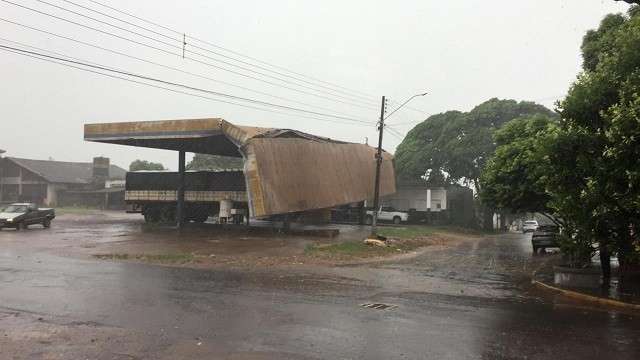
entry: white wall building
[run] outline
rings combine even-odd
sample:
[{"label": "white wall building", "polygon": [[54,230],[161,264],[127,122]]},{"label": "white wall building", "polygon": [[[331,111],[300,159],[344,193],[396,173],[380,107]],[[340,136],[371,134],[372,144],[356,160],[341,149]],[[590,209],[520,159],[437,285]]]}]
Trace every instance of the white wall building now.
[{"label": "white wall building", "polygon": [[396,193],[386,196],[382,198],[382,204],[386,206],[390,206],[402,211],[408,211],[412,209],[423,212],[439,212],[447,209],[447,190],[442,187],[427,188],[424,186],[408,185],[398,185]]}]

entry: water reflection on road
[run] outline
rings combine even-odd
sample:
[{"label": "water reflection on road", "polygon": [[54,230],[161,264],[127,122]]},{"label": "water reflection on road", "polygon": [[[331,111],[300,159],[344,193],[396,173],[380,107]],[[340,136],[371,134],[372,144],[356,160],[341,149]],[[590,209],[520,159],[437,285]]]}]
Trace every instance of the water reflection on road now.
[{"label": "water reflection on road", "polygon": [[[554,304],[529,290],[527,276],[545,257],[532,257],[528,235],[508,234],[463,242],[455,248],[428,251],[418,257],[397,263],[329,268],[253,268],[205,270],[83,260],[57,256],[31,249],[8,240],[0,256],[0,310],[33,313],[68,324],[91,324],[97,328],[110,326],[129,330],[141,344],[131,351],[132,356],[148,358],[199,358],[308,359],[597,359],[605,358],[637,359],[640,352],[640,323],[635,316]],[[374,310],[359,305],[372,302],[396,305],[391,310]],[[115,351],[122,343],[116,337],[107,349]],[[71,337],[67,341],[81,344],[85,340]],[[5,326],[0,316],[0,331],[11,332]]]}]

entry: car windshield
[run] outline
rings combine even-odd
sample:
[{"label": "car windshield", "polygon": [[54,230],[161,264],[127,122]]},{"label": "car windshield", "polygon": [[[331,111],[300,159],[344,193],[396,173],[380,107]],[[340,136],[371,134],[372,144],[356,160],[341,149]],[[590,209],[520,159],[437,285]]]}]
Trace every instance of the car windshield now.
[{"label": "car windshield", "polygon": [[9,205],[4,211],[4,212],[9,213],[23,213],[27,211],[27,206],[25,205]]}]

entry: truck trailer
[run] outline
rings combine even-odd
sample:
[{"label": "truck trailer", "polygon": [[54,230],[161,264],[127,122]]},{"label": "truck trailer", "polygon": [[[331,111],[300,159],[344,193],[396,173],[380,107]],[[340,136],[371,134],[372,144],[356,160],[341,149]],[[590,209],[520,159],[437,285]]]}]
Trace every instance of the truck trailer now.
[{"label": "truck trailer", "polygon": [[[238,222],[248,215],[247,196],[245,178],[242,171],[186,171],[185,176],[185,206],[184,221],[204,222],[211,216],[218,216],[221,222]],[[125,200],[128,206],[127,212],[140,213],[144,216],[146,222],[170,222],[175,221],[178,195],[179,177],[179,172],[157,171],[138,171],[126,173]]]}]

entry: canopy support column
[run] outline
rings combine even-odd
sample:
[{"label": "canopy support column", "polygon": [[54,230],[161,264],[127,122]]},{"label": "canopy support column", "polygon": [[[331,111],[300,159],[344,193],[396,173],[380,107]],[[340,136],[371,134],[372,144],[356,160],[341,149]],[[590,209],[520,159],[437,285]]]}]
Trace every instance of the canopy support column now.
[{"label": "canopy support column", "polygon": [[177,192],[177,201],[176,222],[178,229],[182,229],[184,227],[185,217],[185,155],[185,151],[181,150],[179,152],[179,165],[178,163],[179,180]]}]

